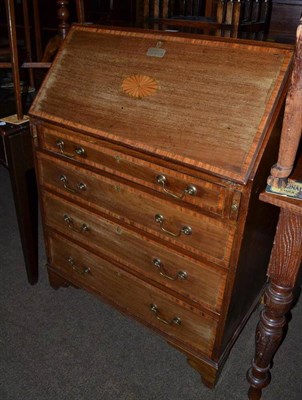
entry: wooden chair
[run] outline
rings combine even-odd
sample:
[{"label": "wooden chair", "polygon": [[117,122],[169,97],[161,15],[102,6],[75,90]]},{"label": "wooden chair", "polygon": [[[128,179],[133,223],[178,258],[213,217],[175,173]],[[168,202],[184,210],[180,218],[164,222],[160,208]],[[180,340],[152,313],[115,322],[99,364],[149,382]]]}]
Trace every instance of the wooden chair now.
[{"label": "wooden chair", "polygon": [[[19,57],[16,29],[15,6],[13,1],[5,0],[5,10],[7,22],[8,38],[9,46],[2,49],[0,53],[4,56],[5,61],[0,61],[0,69],[11,69],[13,80],[13,84],[16,106],[16,112],[18,120],[23,120],[22,96],[20,84]],[[29,34],[28,5],[27,0],[23,0],[24,33],[24,39],[27,57],[31,61],[31,50]],[[29,74],[30,85],[34,86],[33,72],[30,69]]]},{"label": "wooden chair", "polygon": [[[23,19],[24,31],[23,35],[26,53],[26,59],[22,63],[21,67],[29,69],[29,81],[31,87],[35,87],[33,68],[49,68],[52,60],[59,47],[66,36],[70,26],[69,21],[69,0],[54,0],[54,6],[57,5],[58,30],[56,35],[48,41],[45,49],[42,48],[40,16],[39,4],[38,0],[22,0]],[[5,0],[6,13],[7,17],[8,35],[10,42],[9,47],[0,48],[0,68],[7,69],[12,69],[14,85],[18,119],[23,119],[23,113],[20,98],[21,94],[20,85],[20,67],[18,58],[18,52],[15,10],[15,0]],[[77,22],[84,23],[85,19],[84,6],[84,0],[73,0],[76,10]],[[33,56],[32,46],[33,42],[35,45],[35,56]],[[1,61],[4,56],[9,61]],[[32,11],[32,19],[29,12]],[[31,28],[31,23],[33,26],[33,31]]]},{"label": "wooden chair", "polygon": [[[69,0],[57,0],[56,2],[59,8],[57,12],[58,24],[58,33],[52,38],[48,42],[42,57],[41,62],[48,62],[52,61],[53,56],[54,56],[61,45],[66,36],[70,26],[69,21],[69,11],[68,7],[69,3]],[[77,17],[77,22],[81,23],[85,23],[84,0],[75,0]]]},{"label": "wooden chair", "polygon": [[[10,69],[12,73],[16,115],[16,121],[0,126],[0,166],[4,166],[9,172],[23,252],[28,282],[34,285],[38,280],[38,206],[31,138],[28,119],[24,116],[22,100],[22,92],[20,82],[20,68],[18,50],[18,44],[16,28],[15,5],[14,0],[5,0],[5,9],[7,20],[9,46],[0,50],[0,56],[6,57],[8,61],[0,61],[0,69]],[[24,39],[28,61],[22,65],[29,68],[30,85],[33,85],[33,68],[50,67],[50,62],[32,62],[32,58],[28,0],[22,0],[24,24]],[[45,61],[50,60],[67,33],[69,27],[68,18],[67,0],[55,1],[59,7],[58,13],[59,25],[57,38],[54,40],[55,46],[49,45],[45,54],[50,58]],[[40,25],[38,7],[38,0],[32,0],[34,13],[34,28],[36,48],[37,61],[43,60],[42,53]],[[84,15],[83,0],[76,0],[77,17],[79,22],[84,22]]]},{"label": "wooden chair", "polygon": [[228,37],[238,37],[263,40],[268,30],[270,17],[271,4],[271,0],[176,0],[143,0],[140,14],[138,20],[147,28],[154,29],[175,30],[184,32],[208,34],[212,35]]}]

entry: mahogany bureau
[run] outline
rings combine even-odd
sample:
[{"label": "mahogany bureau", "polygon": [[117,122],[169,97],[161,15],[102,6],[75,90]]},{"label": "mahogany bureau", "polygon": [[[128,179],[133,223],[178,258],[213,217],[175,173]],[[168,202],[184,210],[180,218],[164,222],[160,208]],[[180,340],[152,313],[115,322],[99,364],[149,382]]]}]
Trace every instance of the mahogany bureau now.
[{"label": "mahogany bureau", "polygon": [[263,187],[278,146],[283,106],[293,49],[287,46],[146,31],[113,29],[74,25],[68,35],[30,111],[33,140],[47,254],[47,265],[50,283],[55,288],[71,284],[96,294],[123,312],[149,327],[186,355],[190,364],[199,371],[205,384],[214,386],[231,347],[262,294],[277,216],[273,207],[258,200],[258,193]]}]

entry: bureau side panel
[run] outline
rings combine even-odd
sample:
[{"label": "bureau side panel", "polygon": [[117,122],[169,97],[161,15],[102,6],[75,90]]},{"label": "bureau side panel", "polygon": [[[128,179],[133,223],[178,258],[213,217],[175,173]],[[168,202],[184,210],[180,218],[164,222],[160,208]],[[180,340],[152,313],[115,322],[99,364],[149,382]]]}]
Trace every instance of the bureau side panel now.
[{"label": "bureau side panel", "polygon": [[251,185],[251,192],[241,246],[235,276],[234,282],[227,314],[226,322],[223,336],[217,340],[221,340],[221,346],[216,347],[216,357],[219,358],[225,349],[228,350],[233,343],[243,327],[254,308],[266,282],[266,273],[272,247],[278,216],[278,209],[259,200],[259,193],[266,188],[266,181],[272,165],[277,159],[282,121],[283,111],[277,119],[259,165],[253,181],[248,183]]}]

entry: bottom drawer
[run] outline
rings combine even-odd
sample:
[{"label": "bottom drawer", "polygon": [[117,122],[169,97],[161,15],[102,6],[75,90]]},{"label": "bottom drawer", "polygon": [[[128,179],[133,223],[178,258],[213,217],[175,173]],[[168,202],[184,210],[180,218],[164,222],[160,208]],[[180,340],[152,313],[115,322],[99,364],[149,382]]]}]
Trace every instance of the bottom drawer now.
[{"label": "bottom drawer", "polygon": [[132,315],[168,336],[171,342],[174,338],[210,357],[212,352],[217,326],[217,322],[214,318],[166,293],[150,285],[122,270],[105,260],[54,234],[48,238],[50,262],[51,266],[59,271],[68,280],[83,288],[101,294],[124,311]]}]

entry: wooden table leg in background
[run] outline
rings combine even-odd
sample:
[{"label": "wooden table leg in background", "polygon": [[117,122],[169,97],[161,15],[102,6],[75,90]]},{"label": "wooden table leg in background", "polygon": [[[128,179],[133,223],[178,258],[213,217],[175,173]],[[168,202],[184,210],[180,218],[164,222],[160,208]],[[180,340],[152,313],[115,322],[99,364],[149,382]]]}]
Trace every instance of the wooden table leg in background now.
[{"label": "wooden table leg in background", "polygon": [[24,257],[27,276],[29,283],[34,284],[38,281],[38,205],[36,184],[33,160],[29,124],[28,122],[20,125],[8,125],[0,128],[0,136],[2,140],[1,160],[3,165],[6,166],[9,171],[17,217]]},{"label": "wooden table leg in background", "polygon": [[268,272],[270,280],[265,297],[265,307],[261,314],[260,320],[256,330],[256,347],[255,354],[252,365],[247,374],[247,378],[250,385],[248,396],[250,400],[259,400],[263,389],[270,383],[270,367],[273,357],[284,337],[284,328],[287,324],[287,320],[286,315],[289,311],[293,302],[293,291],[300,265],[302,253],[302,212],[298,214],[286,209],[281,209],[278,226]]}]

